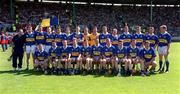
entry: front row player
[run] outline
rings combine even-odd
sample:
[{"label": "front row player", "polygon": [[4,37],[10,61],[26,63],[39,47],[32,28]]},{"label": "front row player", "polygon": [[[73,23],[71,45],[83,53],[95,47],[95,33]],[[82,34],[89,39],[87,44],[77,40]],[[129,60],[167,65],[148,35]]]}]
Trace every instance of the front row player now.
[{"label": "front row player", "polygon": [[34,66],[37,71],[41,70],[44,71],[45,74],[49,73],[48,72],[48,54],[44,49],[43,45],[41,44],[39,44],[38,47],[37,51],[36,51],[34,56],[35,60],[35,65]]}]

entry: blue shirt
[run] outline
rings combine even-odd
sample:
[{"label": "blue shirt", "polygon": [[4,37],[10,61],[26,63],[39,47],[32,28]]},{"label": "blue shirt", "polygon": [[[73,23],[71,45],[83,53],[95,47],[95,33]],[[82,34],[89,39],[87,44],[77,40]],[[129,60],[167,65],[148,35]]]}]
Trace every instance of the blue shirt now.
[{"label": "blue shirt", "polygon": [[109,46],[111,47],[105,46],[102,48],[102,52],[105,57],[110,57],[114,56],[115,51],[116,53],[114,46]]},{"label": "blue shirt", "polygon": [[126,57],[127,55],[127,49],[124,47],[122,48],[118,47],[117,47],[115,48],[116,52],[115,53],[117,57],[121,59]]},{"label": "blue shirt", "polygon": [[149,42],[150,42],[150,47],[155,48],[155,45],[159,44],[158,43],[158,39],[157,35],[152,35],[148,34],[147,33],[146,38],[145,40]]},{"label": "blue shirt", "polygon": [[45,51],[39,51],[39,50],[35,52],[35,58],[39,60],[39,61],[43,61],[48,58],[48,53]]},{"label": "blue shirt", "polygon": [[80,54],[82,53],[80,46],[77,46],[75,49],[72,45],[71,50],[71,57],[77,58],[79,55]]},{"label": "blue shirt", "polygon": [[101,33],[99,36],[99,41],[100,45],[105,46],[106,44],[106,39],[109,38],[110,35],[108,34]]},{"label": "blue shirt", "polygon": [[71,52],[71,47],[68,47],[64,48],[63,45],[60,49],[61,56],[64,57],[68,57],[68,56]]},{"label": "blue shirt", "polygon": [[135,39],[136,41],[136,46],[138,47],[142,47],[142,45],[145,39],[145,35],[143,34],[138,34],[136,33],[132,35],[132,39]]},{"label": "blue shirt", "polygon": [[72,34],[68,35],[66,34],[64,35],[65,39],[66,40],[67,40],[68,45],[71,46],[72,46],[73,36]]},{"label": "blue shirt", "polygon": [[111,39],[112,44],[114,47],[118,47],[118,35],[114,36],[112,34],[108,37]]},{"label": "blue shirt", "polygon": [[92,47],[88,46],[88,47],[83,46],[82,49],[82,53],[85,57],[86,56],[90,55],[91,57],[92,53]]},{"label": "blue shirt", "polygon": [[102,48],[102,46],[98,45],[100,46],[94,46],[96,45],[92,46],[92,55],[95,56],[101,56]]},{"label": "blue shirt", "polygon": [[134,48],[132,48],[131,46],[127,48],[127,56],[133,58],[137,58],[135,57],[139,56],[140,49],[136,47]]},{"label": "blue shirt", "polygon": [[32,31],[32,33],[27,33],[25,34],[26,40],[26,41],[25,45],[28,46],[35,45],[35,35]]},{"label": "blue shirt", "polygon": [[82,33],[76,34],[78,33],[74,32],[72,33],[72,37],[78,39],[80,41],[77,41],[79,46],[82,46],[83,44],[83,34]]},{"label": "blue shirt", "polygon": [[132,35],[130,34],[126,34],[124,33],[120,35],[118,39],[119,40],[123,40],[123,46],[127,46],[125,47],[130,46],[131,41],[132,37]]},{"label": "blue shirt", "polygon": [[146,49],[145,48],[141,50],[140,53],[140,57],[142,58],[147,62],[151,61],[154,57],[156,57],[155,51],[152,49],[154,48]]},{"label": "blue shirt", "polygon": [[53,35],[55,34],[50,33],[52,34],[45,33],[45,45],[49,45],[50,47],[52,45],[52,41],[53,41],[55,36]]},{"label": "blue shirt", "polygon": [[172,36],[168,33],[167,32],[163,34],[162,33],[158,34],[158,46],[162,47],[163,46],[167,46],[170,42],[171,44]]},{"label": "blue shirt", "polygon": [[44,44],[45,42],[45,34],[46,33],[42,32],[35,31],[35,39],[37,44]]},{"label": "blue shirt", "polygon": [[54,36],[57,46],[63,46],[62,41],[65,40],[65,34],[61,33],[62,34],[55,34],[55,38]]},{"label": "blue shirt", "polygon": [[60,56],[60,51],[58,47],[54,48],[52,46],[49,50],[49,56],[53,57],[57,57]]}]

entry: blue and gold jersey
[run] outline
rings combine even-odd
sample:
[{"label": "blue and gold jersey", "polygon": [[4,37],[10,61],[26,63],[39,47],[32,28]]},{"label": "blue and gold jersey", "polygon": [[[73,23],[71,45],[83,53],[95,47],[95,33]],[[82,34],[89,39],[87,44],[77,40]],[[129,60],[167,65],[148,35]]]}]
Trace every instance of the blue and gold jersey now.
[{"label": "blue and gold jersey", "polygon": [[35,45],[35,35],[32,31],[32,33],[27,33],[25,34],[26,38],[26,43],[24,44],[28,46]]},{"label": "blue and gold jersey", "polygon": [[132,48],[131,46],[127,48],[127,56],[133,58],[137,58],[135,57],[139,56],[140,49],[136,47],[134,48]]},{"label": "blue and gold jersey", "polygon": [[60,52],[59,48],[58,47],[54,48],[52,46],[49,50],[49,56],[54,57],[59,57],[61,53]]},{"label": "blue and gold jersey", "polygon": [[143,34],[138,34],[136,33],[132,35],[132,39],[135,39],[136,41],[136,46],[141,47],[142,47],[142,45],[145,39],[145,35]]},{"label": "blue and gold jersey", "polygon": [[115,49],[116,53],[115,51],[116,56],[120,59],[125,58],[127,55],[127,49],[125,47],[121,48],[120,47],[116,47]]},{"label": "blue and gold jersey", "polygon": [[100,46],[92,46],[92,55],[95,56],[101,56],[102,50],[103,47],[99,45]]},{"label": "blue and gold jersey", "polygon": [[167,46],[170,42],[171,44],[172,37],[169,33],[165,32],[166,33],[161,34],[163,33],[158,34],[158,46],[162,47],[163,46]]},{"label": "blue and gold jersey", "polygon": [[68,47],[64,48],[66,47],[61,47],[60,50],[61,56],[64,57],[68,57],[68,56],[71,52],[71,47]]},{"label": "blue and gold jersey", "polygon": [[88,47],[83,46],[81,49],[82,49],[82,54],[83,56],[87,56],[90,55],[91,57],[92,53],[92,47],[88,46]]},{"label": "blue and gold jersey", "polygon": [[67,40],[67,44],[70,46],[72,46],[73,36],[72,34],[69,35],[65,34],[64,38],[65,36],[65,40]]},{"label": "blue and gold jersey", "polygon": [[45,45],[47,45],[51,46],[53,41],[54,41],[54,36],[55,38],[54,34],[50,33],[52,34],[45,33]]},{"label": "blue and gold jersey", "polygon": [[109,37],[111,40],[112,44],[114,47],[118,47],[118,35],[114,36],[115,35],[110,35]]},{"label": "blue and gold jersey", "polygon": [[57,45],[58,46],[63,46],[62,41],[65,40],[65,34],[61,33],[62,34],[55,34],[55,38],[54,36],[55,40],[55,41]]},{"label": "blue and gold jersey", "polygon": [[142,58],[147,62],[148,62],[152,60],[152,58],[156,57],[155,51],[152,49],[154,48],[146,49],[145,48],[141,50],[140,53],[140,57]]},{"label": "blue and gold jersey", "polygon": [[105,57],[111,57],[115,55],[113,54],[117,51],[115,51],[115,47],[113,46],[107,47],[109,46],[104,46],[102,50],[104,52],[102,52]]},{"label": "blue and gold jersey", "polygon": [[35,58],[40,61],[43,61],[48,58],[48,53],[45,51],[41,51],[37,50],[35,53]]},{"label": "blue and gold jersey", "polygon": [[45,42],[45,33],[43,32],[35,31],[35,39],[37,44],[44,44]]},{"label": "blue and gold jersey", "polygon": [[131,34],[126,34],[124,33],[120,35],[118,39],[119,40],[123,40],[123,45],[127,47],[128,45],[129,47],[131,42],[132,36]]},{"label": "blue and gold jersey", "polygon": [[157,35],[153,35],[147,34],[146,37],[146,39],[144,39],[150,43],[150,47],[154,48],[156,44],[157,46],[158,42],[158,38]]},{"label": "blue and gold jersey", "polygon": [[80,53],[82,52],[80,46],[76,46],[78,47],[73,48],[75,47],[71,47],[71,57],[76,58],[80,55],[78,54],[82,54]]},{"label": "blue and gold jersey", "polygon": [[99,41],[100,45],[105,46],[106,44],[106,39],[109,38],[110,34],[106,34],[102,33],[99,35]]},{"label": "blue and gold jersey", "polygon": [[77,41],[79,46],[82,46],[83,44],[83,34],[82,33],[76,34],[78,33],[74,32],[72,33],[72,37],[77,39],[79,41]]}]

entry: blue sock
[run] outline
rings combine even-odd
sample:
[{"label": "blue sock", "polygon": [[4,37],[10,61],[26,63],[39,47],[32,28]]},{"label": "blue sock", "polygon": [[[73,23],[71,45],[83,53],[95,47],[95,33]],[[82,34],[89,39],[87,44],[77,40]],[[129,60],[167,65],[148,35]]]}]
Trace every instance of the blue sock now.
[{"label": "blue sock", "polygon": [[163,62],[161,61],[159,61],[159,69],[163,68],[162,67]]},{"label": "blue sock", "polygon": [[166,61],[166,71],[169,71],[169,61]]}]

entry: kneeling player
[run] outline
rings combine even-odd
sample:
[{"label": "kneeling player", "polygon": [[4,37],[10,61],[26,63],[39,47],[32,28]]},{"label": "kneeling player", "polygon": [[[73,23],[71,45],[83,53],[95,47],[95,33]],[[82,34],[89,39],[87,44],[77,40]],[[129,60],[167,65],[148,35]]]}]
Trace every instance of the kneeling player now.
[{"label": "kneeling player", "polygon": [[[102,63],[102,67],[103,69],[101,70],[105,70],[106,74],[111,74],[112,73],[112,69],[113,69],[113,73],[116,74],[118,70],[118,65],[116,60],[115,62],[115,56],[114,58],[115,49],[113,45],[112,47],[111,41],[108,37],[106,41],[106,46],[103,47],[103,55],[102,53],[103,58]],[[107,71],[108,70],[110,71]]]},{"label": "kneeling player", "polygon": [[[138,57],[140,49],[136,47],[136,40],[132,40],[131,42],[131,46],[128,48],[127,49],[127,58],[128,58],[126,63],[125,64],[125,75],[127,75],[127,73],[131,75],[129,76],[132,76],[132,69],[136,68],[135,67],[135,65],[139,63],[139,55]],[[129,67],[129,72],[128,70]]]},{"label": "kneeling player", "polygon": [[[70,54],[71,50],[69,46],[68,48],[67,40],[64,40],[63,42],[63,46],[64,47],[60,48],[61,52],[60,63],[59,61],[58,68],[60,69],[59,73],[64,74],[69,74],[67,73],[71,72],[71,67],[69,66],[67,65],[71,63],[69,61],[68,63],[68,58],[70,58]],[[68,67],[69,67],[69,71],[68,72]]]},{"label": "kneeling player", "polygon": [[[52,46],[49,50],[49,61],[52,67],[51,69],[52,73],[56,73],[57,72],[58,58],[58,57],[60,54],[59,50],[56,44],[56,42],[52,42]],[[48,65],[49,65],[49,64],[48,63]]]},{"label": "kneeling player", "polygon": [[122,71],[121,65],[122,67],[125,63],[126,65],[127,59],[127,51],[126,47],[123,46],[123,40],[119,40],[119,43],[117,48],[115,48],[116,50],[116,57],[118,61],[118,67],[119,71],[118,72],[118,76],[121,76],[121,69]]},{"label": "kneeling player", "polygon": [[155,50],[154,52],[153,48],[150,48],[150,43],[149,42],[145,42],[145,48],[140,51],[140,54],[141,62],[144,63],[145,71],[147,72],[145,72],[148,76],[148,70],[149,66],[152,66],[150,70],[153,74],[154,73],[156,65],[155,56],[156,58]]},{"label": "kneeling player", "polygon": [[92,51],[93,65],[93,69],[95,70],[96,74],[99,73],[99,69],[103,68],[101,67],[100,66],[101,63],[102,61],[101,51],[102,53],[101,49],[102,51],[102,46],[100,46],[99,41],[98,39],[96,40],[95,41],[96,44],[93,46],[92,47]]},{"label": "kneeling player", "polygon": [[35,53],[35,58],[34,56],[35,60],[35,69],[40,70],[38,69],[42,69],[45,73],[46,75],[48,72],[48,63],[47,65],[48,58],[48,54],[46,51],[45,52],[42,44],[39,44],[38,47],[38,49]]},{"label": "kneeling player", "polygon": [[88,41],[84,41],[84,46],[82,48],[82,67],[85,73],[86,71],[91,72],[92,68],[92,57],[91,59],[92,50],[88,43]]},{"label": "kneeling player", "polygon": [[72,74],[76,74],[80,73],[80,71],[82,68],[81,64],[82,65],[81,51],[81,48],[79,47],[77,43],[77,39],[75,37],[73,40],[73,45],[71,49],[71,55],[69,59],[71,68],[73,68],[73,70]]}]

